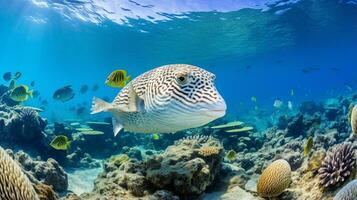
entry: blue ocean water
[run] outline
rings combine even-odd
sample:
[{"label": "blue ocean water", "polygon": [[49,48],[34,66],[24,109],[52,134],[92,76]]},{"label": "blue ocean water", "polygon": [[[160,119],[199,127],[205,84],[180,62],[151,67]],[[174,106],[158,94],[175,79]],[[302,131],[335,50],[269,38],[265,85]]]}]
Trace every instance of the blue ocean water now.
[{"label": "blue ocean water", "polygon": [[[183,63],[195,65],[214,73],[217,77],[215,83],[218,90],[227,103],[227,113],[224,120],[242,120],[250,123],[259,130],[264,130],[269,120],[276,123],[277,117],[274,113],[280,114],[286,111],[289,104],[292,106],[291,110],[296,111],[302,102],[311,101],[319,102],[356,92],[357,84],[357,0],[240,0],[204,1],[175,0],[169,1],[155,0],[0,0],[0,74],[19,72],[23,73],[17,84],[29,85],[33,80],[35,84],[31,89],[41,92],[39,97],[30,99],[22,105],[44,108],[41,116],[47,118],[50,124],[71,119],[79,119],[84,121],[103,120],[108,114],[90,115],[90,107],[93,96],[113,100],[120,89],[107,87],[104,83],[108,75],[116,69],[125,69],[133,78],[156,67],[168,64]],[[57,89],[71,84],[75,92],[74,98],[66,103],[53,100],[53,94]],[[84,94],[78,92],[83,85],[89,85],[89,91]],[[284,109],[277,108],[274,104],[278,100],[282,102]],[[71,178],[71,183],[82,179],[76,176]],[[1,79],[0,84],[9,85],[7,81]],[[48,101],[48,105],[41,105],[42,100]],[[95,86],[99,86],[99,90],[91,90]],[[83,109],[82,113],[77,112],[79,108]],[[261,114],[265,120],[261,121]]]},{"label": "blue ocean water", "polygon": [[[236,114],[243,110],[255,108],[250,100],[250,96],[256,96],[260,106],[271,109],[275,99],[297,103],[306,100],[313,100],[347,92],[346,84],[350,85],[354,90],[357,86],[356,79],[357,22],[356,1],[282,1],[272,2],[256,1],[196,2],[194,6],[185,1],[160,7],[161,2],[143,1],[142,5],[153,5],[138,9],[135,3],[126,2],[123,6],[114,5],[94,5],[89,1],[18,1],[2,0],[0,4],[1,11],[0,16],[1,29],[0,34],[0,61],[1,71],[20,71],[24,74],[22,79],[24,83],[36,82],[35,89],[41,92],[41,96],[50,102],[48,114],[58,117],[72,115],[66,111],[70,105],[90,100],[92,95],[114,97],[118,90],[105,87],[103,83],[109,73],[115,69],[125,69],[134,77],[154,67],[171,63],[187,63],[201,66],[217,75],[217,86],[228,103],[228,113]],[[77,94],[74,100],[65,104],[52,102],[51,98],[54,90],[65,85],[72,85],[77,90],[84,84],[100,86],[100,90],[83,95]],[[302,69],[310,67],[320,69],[310,73],[303,73]],[[36,100],[30,100],[28,104],[37,105]],[[159,13],[160,9],[167,9],[167,13]],[[295,92],[294,97],[290,96],[291,89]],[[105,12],[106,6],[112,8]]]}]

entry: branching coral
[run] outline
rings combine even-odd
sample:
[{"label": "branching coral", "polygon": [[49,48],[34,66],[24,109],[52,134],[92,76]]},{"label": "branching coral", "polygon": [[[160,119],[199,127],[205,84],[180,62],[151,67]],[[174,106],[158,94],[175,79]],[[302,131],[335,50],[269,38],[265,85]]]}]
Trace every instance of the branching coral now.
[{"label": "branching coral", "polygon": [[346,185],[337,193],[333,199],[334,200],[353,200],[357,199],[357,180],[354,180],[352,181]]},{"label": "branching coral", "polygon": [[174,143],[177,145],[179,145],[183,143],[204,143],[211,139],[213,139],[213,137],[212,136],[204,135],[191,135],[193,136],[188,136],[181,139]]},{"label": "branching coral", "polygon": [[288,188],[291,182],[291,168],[288,162],[282,159],[275,161],[268,166],[263,172],[258,181],[257,186],[257,191],[260,197],[276,197],[280,195],[287,188]]},{"label": "branching coral", "polygon": [[204,146],[200,148],[199,151],[199,155],[203,156],[204,157],[208,157],[219,154],[219,149],[218,147]]},{"label": "branching coral", "polygon": [[18,164],[0,147],[0,199],[3,200],[39,200],[39,199],[31,183]]},{"label": "branching coral", "polygon": [[330,151],[325,158],[321,166],[318,171],[320,180],[320,185],[326,188],[329,187],[334,186],[345,181],[352,173],[355,168],[356,162],[355,153],[352,147],[348,142],[343,144],[339,145]]}]

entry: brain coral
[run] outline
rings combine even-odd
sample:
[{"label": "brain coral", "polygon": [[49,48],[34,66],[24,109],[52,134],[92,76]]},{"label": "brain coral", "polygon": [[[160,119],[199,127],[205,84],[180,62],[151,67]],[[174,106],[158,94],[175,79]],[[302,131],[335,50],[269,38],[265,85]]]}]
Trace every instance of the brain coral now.
[{"label": "brain coral", "polygon": [[279,159],[270,164],[263,172],[258,181],[257,186],[257,191],[260,197],[276,197],[280,195],[290,184],[291,182],[291,168],[288,162],[282,159]]},{"label": "brain coral", "polygon": [[352,110],[351,116],[351,120],[352,132],[355,134],[357,134],[357,105],[355,105]]},{"label": "brain coral", "polygon": [[356,163],[355,153],[352,147],[348,142],[343,144],[339,145],[330,151],[325,158],[321,166],[318,171],[321,185],[326,188],[343,182],[351,175],[355,167]]},{"label": "brain coral", "polygon": [[38,197],[31,183],[18,164],[0,147],[0,200],[38,200]]},{"label": "brain coral", "polygon": [[357,180],[353,180],[345,186],[337,193],[333,199],[334,200],[353,200],[357,199]]}]

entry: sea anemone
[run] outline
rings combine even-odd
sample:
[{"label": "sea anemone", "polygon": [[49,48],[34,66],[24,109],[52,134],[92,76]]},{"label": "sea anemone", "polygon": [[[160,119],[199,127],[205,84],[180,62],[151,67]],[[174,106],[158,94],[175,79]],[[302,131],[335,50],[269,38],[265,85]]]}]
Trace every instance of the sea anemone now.
[{"label": "sea anemone", "polygon": [[326,188],[329,187],[334,186],[345,181],[352,173],[355,168],[356,162],[355,153],[352,147],[349,143],[346,143],[336,146],[332,151],[328,152],[321,166],[318,171],[319,176],[320,180],[320,185]]},{"label": "sea anemone", "polygon": [[0,147],[0,194],[1,200],[39,200],[39,199],[31,183],[28,178],[23,172],[19,165]]},{"label": "sea anemone", "polygon": [[352,181],[346,185],[337,193],[333,199],[334,200],[353,200],[357,199],[357,180],[354,180]]},{"label": "sea anemone", "polygon": [[40,122],[38,113],[34,110],[30,108],[23,108],[19,114],[19,120],[27,127],[36,127],[40,126]]},{"label": "sea anemone", "polygon": [[280,159],[279,159],[270,164],[263,172],[258,181],[257,186],[257,191],[259,196],[264,197],[276,197],[283,193],[286,188],[288,188],[291,182],[291,168],[289,164],[286,160]]},{"label": "sea anemone", "polygon": [[199,151],[199,155],[203,156],[204,157],[209,157],[214,155],[218,155],[220,151],[218,150],[221,150],[217,147],[208,146],[204,146],[200,148]]}]

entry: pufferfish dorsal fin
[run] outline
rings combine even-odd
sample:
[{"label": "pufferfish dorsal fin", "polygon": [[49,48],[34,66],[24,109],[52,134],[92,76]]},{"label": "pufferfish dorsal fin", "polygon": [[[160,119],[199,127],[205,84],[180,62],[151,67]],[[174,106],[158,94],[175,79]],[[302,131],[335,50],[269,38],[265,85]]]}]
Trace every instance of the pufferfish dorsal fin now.
[{"label": "pufferfish dorsal fin", "polygon": [[139,97],[134,88],[132,84],[129,84],[125,89],[124,87],[125,90],[116,97],[113,103],[113,105],[123,112],[142,112],[145,110],[145,106],[144,101],[141,97]]}]

